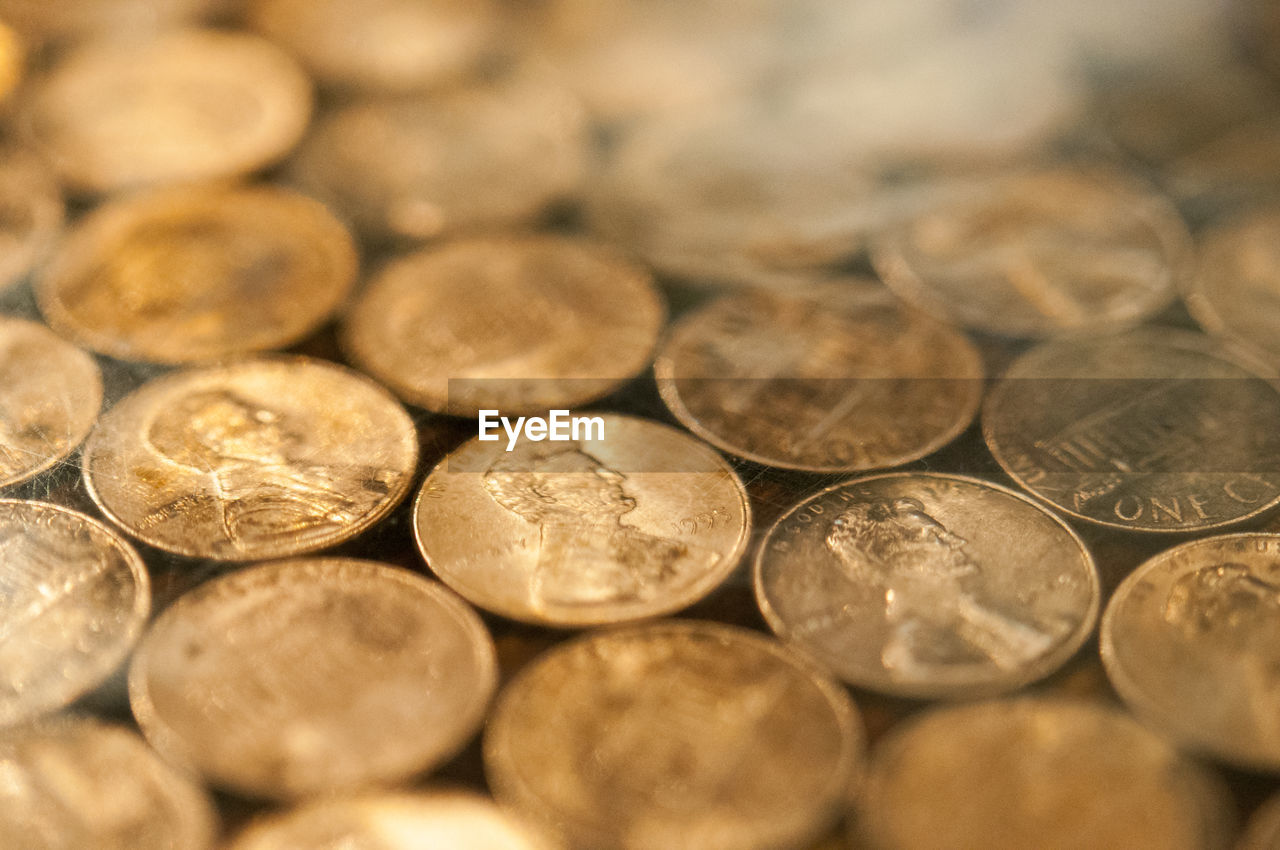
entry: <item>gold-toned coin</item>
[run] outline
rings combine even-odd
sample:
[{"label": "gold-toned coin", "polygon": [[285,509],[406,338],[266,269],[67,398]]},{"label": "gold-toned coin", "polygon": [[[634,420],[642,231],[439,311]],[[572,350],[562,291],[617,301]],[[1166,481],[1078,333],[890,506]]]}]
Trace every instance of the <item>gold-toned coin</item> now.
[{"label": "gold-toned coin", "polygon": [[306,553],[349,540],[385,516],[405,496],[415,469],[418,449],[414,426],[406,411],[385,390],[364,377],[324,360],[265,358],[172,373],[150,381],[119,402],[102,417],[84,448],[84,477],[91,496],[106,515],[133,536],[153,546],[182,555],[230,561],[260,560]]},{"label": "gold-toned coin", "polygon": [[1254,769],[1280,772],[1280,603],[1280,534],[1235,534],[1201,539],[1174,547],[1141,564],[1116,590],[1102,620],[1101,653],[1111,683],[1135,712],[1182,745]]},{"label": "gold-toned coin", "polygon": [[399,782],[439,764],[463,746],[478,729],[496,683],[495,650],[479,616],[441,585],[389,565],[351,559],[301,559],[272,563],[234,572],[197,587],[161,614],[140,644],[129,672],[129,693],[134,715],[151,745],[176,763],[192,766],[216,784],[253,796],[289,799]]},{"label": "gold-toned coin", "polygon": [[1184,297],[1189,310],[1206,331],[1247,347],[1254,354],[1280,366],[1280,250],[1276,237],[1280,232],[1280,209],[1273,206],[1254,210],[1206,233],[1201,239],[1199,272]]},{"label": "gold-toned coin", "polygon": [[765,465],[816,472],[850,471],[895,466],[925,456],[954,439],[974,419],[983,391],[983,365],[979,353],[962,334],[904,305],[872,280],[845,279],[785,292],[758,291],[725,297],[682,319],[670,332],[653,367],[664,403],[686,427],[724,451]]},{"label": "gold-toned coin", "polygon": [[97,419],[103,395],[101,373],[92,357],[59,338],[43,326],[22,319],[0,316],[0,489],[24,481],[64,460],[83,442]]},{"label": "gold-toned coin", "polygon": [[217,829],[216,814],[207,793],[184,774],[162,761],[133,731],[87,718],[60,717],[0,732],[0,760],[6,781],[0,783],[0,831],[6,850],[203,850],[212,846]]},{"label": "gold-toned coin", "polygon": [[354,362],[411,403],[435,411],[473,417],[481,409],[497,409],[505,413],[540,412],[582,404],[613,391],[647,367],[665,318],[665,306],[649,274],[612,250],[590,242],[549,235],[468,238],[400,258],[387,266],[361,295],[342,328],[344,347]]},{"label": "gold-toned coin", "polygon": [[912,697],[970,697],[1012,690],[1051,673],[1071,657],[1091,633],[1099,611],[1100,585],[1094,562],[1083,542],[1065,523],[1029,499],[1003,487],[959,475],[893,473],[859,479],[827,488],[790,509],[770,530],[756,557],[754,576],[756,597],[767,622],[780,637],[852,684],[890,694]]},{"label": "gold-toned coin", "polygon": [[286,346],[306,336],[340,306],[354,283],[358,262],[354,241],[344,227],[320,203],[281,188],[266,187],[169,189],[109,202],[83,220],[38,278],[36,293],[43,315],[56,330],[90,348],[123,360],[172,363],[208,360]]},{"label": "gold-toned coin", "polygon": [[42,502],[0,499],[0,671],[0,726],[18,723],[61,708],[101,683],[120,665],[140,635],[150,610],[150,583],[141,559],[126,541],[98,521],[70,509]]},{"label": "gold-toned coin", "polygon": [[1045,343],[1017,359],[987,398],[982,416],[985,441],[998,462],[1021,486],[1060,510],[1084,520],[1120,529],[1154,532],[1205,531],[1245,520],[1280,502],[1280,385],[1205,336],[1184,331],[1153,328],[1112,337],[1082,338]]},{"label": "gold-toned coin", "polygon": [[1235,816],[1221,780],[1123,713],[1099,704],[1061,700],[1023,698],[936,709],[895,729],[875,747],[860,802],[860,829],[851,844],[876,850],[919,850],[923,848],[986,848],[990,850],[1025,850],[1031,848],[1124,848],[1128,850],[1226,850],[1230,845]]},{"label": "gold-toned coin", "polygon": [[519,620],[556,626],[583,626],[613,623],[670,613],[694,603],[722,582],[737,565],[749,539],[750,515],[745,489],[729,465],[708,446],[666,425],[616,414],[599,415],[601,431],[582,432],[563,442],[520,440],[508,452],[506,437],[492,443],[473,439],[443,459],[425,480],[415,506],[415,533],[420,551],[435,574],[477,606]]},{"label": "gold-toned coin", "polygon": [[1005,337],[1038,337],[1077,332],[1097,332],[1136,324],[1171,303],[1189,261],[1190,241],[1184,224],[1168,201],[1126,174],[1098,168],[1077,169],[1063,167],[942,183],[925,212],[878,235],[871,254],[879,275],[901,296],[946,320]]},{"label": "gold-toned coin", "polygon": [[46,164],[33,154],[22,150],[10,148],[0,151],[0,291],[20,281],[44,258],[62,227],[64,219],[64,205],[60,189],[55,178]]},{"label": "gold-toned coin", "polygon": [[537,219],[555,202],[572,194],[584,176],[590,142],[584,111],[568,93],[533,75],[516,75],[499,81],[474,83],[421,97],[358,102],[328,115],[312,132],[292,162],[291,176],[305,191],[329,203],[369,237],[417,241],[466,230],[517,225]]},{"label": "gold-toned coin", "polygon": [[167,33],[144,43],[92,42],[74,51],[37,84],[25,115],[25,128],[70,187],[81,192],[109,192],[147,185],[243,175],[274,163],[298,142],[309,121],[312,105],[311,82],[292,59],[264,39],[245,34],[212,30],[190,30]]},{"label": "gold-toned coin", "polygon": [[199,17],[224,4],[226,0],[55,0],[0,0],[0,18],[11,24],[27,38],[37,43],[97,37],[137,39],[140,33],[150,34]]},{"label": "gold-toned coin", "polygon": [[499,801],[560,833],[570,847],[586,850],[747,850],[799,846],[822,835],[847,803],[852,779],[861,764],[864,744],[860,718],[846,691],[772,641],[748,631],[713,623],[678,620],[593,634],[551,650],[522,671],[503,691],[487,726],[484,744],[486,773]]}]

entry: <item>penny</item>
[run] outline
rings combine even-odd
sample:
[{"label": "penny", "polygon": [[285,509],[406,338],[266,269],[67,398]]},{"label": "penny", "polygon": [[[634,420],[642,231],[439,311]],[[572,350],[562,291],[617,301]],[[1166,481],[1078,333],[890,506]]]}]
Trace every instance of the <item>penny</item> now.
[{"label": "penny", "polygon": [[137,734],[122,727],[86,718],[65,716],[0,732],[0,765],[4,766],[5,782],[0,783],[0,830],[8,850],[203,850],[212,846],[218,824],[212,803],[204,789],[157,757]]},{"label": "penny", "polygon": [[48,503],[0,499],[0,671],[0,728],[62,708],[100,684],[120,665],[140,635],[150,610],[150,583],[141,559],[129,544],[98,521],[69,509]]},{"label": "penny", "polygon": [[518,620],[563,627],[612,623],[670,613],[694,603],[722,582],[738,564],[749,538],[750,514],[744,486],[721,456],[698,441],[667,426],[617,414],[601,414],[603,433],[581,434],[565,442],[521,441],[509,452],[504,442],[469,441],[442,460],[426,479],[416,501],[414,525],[419,551],[437,576],[478,607]]},{"label": "penny", "polygon": [[301,559],[263,565],[225,575],[194,589],[161,614],[141,643],[129,671],[129,696],[135,717],[150,743],[173,762],[193,767],[215,784],[252,796],[289,799],[398,782],[436,766],[462,747],[478,728],[497,680],[493,641],[474,612],[441,586],[407,571],[378,563],[348,559]]},{"label": "penny", "polygon": [[1280,324],[1280,251],[1273,244],[1275,235],[1280,232],[1280,210],[1273,207],[1252,211],[1206,233],[1201,240],[1199,273],[1185,296],[1188,309],[1206,331],[1247,347],[1255,354],[1280,365],[1280,343],[1275,338]]},{"label": "penny", "polygon": [[386,391],[369,380],[334,364],[303,358],[266,358],[167,374],[150,381],[119,402],[102,417],[83,450],[84,478],[90,495],[107,516],[135,538],[171,553],[229,561],[260,560],[312,552],[350,539],[380,520],[403,498],[410,485],[417,459],[416,433],[409,415]]},{"label": "penny", "polygon": [[649,273],[604,246],[563,236],[473,237],[402,257],[389,264],[367,287],[345,320],[342,340],[352,360],[407,401],[433,411],[472,416],[482,409],[524,413],[576,406],[609,393],[640,373],[649,363],[666,315],[664,305]]},{"label": "penny", "polygon": [[1259,808],[1249,820],[1242,837],[1235,846],[1235,850],[1273,850],[1280,845],[1280,795],[1273,795]]},{"label": "penny", "polygon": [[1152,532],[1204,531],[1251,518],[1280,501],[1280,473],[1273,460],[1280,455],[1280,390],[1274,382],[1206,337],[1183,331],[1153,328],[1117,336],[1056,341],[1038,346],[1017,359],[987,398],[982,419],[987,444],[1000,465],[1023,487],[1061,511],[1090,522],[1121,529]]},{"label": "penny", "polygon": [[1092,557],[1079,537],[1063,522],[1021,494],[977,479],[942,474],[894,473],[863,478],[830,487],[792,507],[770,530],[756,557],[753,574],[757,600],[768,624],[781,638],[853,685],[903,697],[962,698],[1011,690],[1048,675],[1071,657],[1091,633],[1099,608],[1100,582]]},{"label": "penny", "polygon": [[264,39],[244,34],[211,30],[188,30],[169,33],[143,43],[98,42],[79,47],[37,83],[25,117],[25,130],[49,157],[63,180],[76,191],[88,193],[112,192],[146,185],[242,175],[272,164],[297,143],[309,121],[312,103],[310,82],[293,60]]},{"label": "penny", "polygon": [[956,438],[974,418],[983,392],[983,366],[979,353],[962,334],[902,304],[872,281],[849,279],[783,292],[754,291],[722,298],[683,318],[668,334],[653,367],[660,392],[668,408],[691,431],[724,451],[765,465],[816,472],[836,472],[895,466],[923,457]]},{"label": "penny", "polygon": [[0,489],[27,480],[66,459],[83,441],[93,426],[101,406],[103,391],[100,371],[92,357],[62,340],[40,324],[0,315]]},{"label": "penny", "polygon": [[856,846],[876,849],[981,847],[998,850],[1030,848],[1121,847],[1137,850],[1223,850],[1229,847],[1234,816],[1221,781],[1126,715],[1097,703],[1024,698],[935,709],[894,729],[874,748],[860,804],[860,835]]},{"label": "penny", "polygon": [[1280,534],[1236,534],[1201,539],[1176,546],[1144,562],[1116,590],[1104,616],[1101,633],[1102,658],[1115,689],[1135,712],[1182,745],[1237,764],[1273,772],[1280,771],[1280,590]]},{"label": "penny", "polygon": [[886,229],[874,242],[871,255],[878,272],[899,295],[946,320],[989,333],[1013,337],[1040,337],[1073,332],[1094,332],[1137,324],[1167,306],[1173,299],[1189,258],[1190,242],[1184,224],[1168,201],[1126,175],[1099,168],[1070,169],[1066,167],[940,183],[934,202],[909,221]]},{"label": "penny", "polygon": [[38,279],[36,291],[41,310],[54,329],[90,348],[123,360],[171,363],[201,361],[281,347],[305,337],[337,309],[353,286],[358,264],[354,242],[344,227],[319,203],[284,189],[267,187],[168,189],[107,203],[82,221]]},{"label": "penny", "polygon": [[40,260],[44,258],[59,232],[64,221],[64,203],[56,180],[45,164],[34,154],[16,149],[0,149],[0,291],[22,280]]},{"label": "penny", "polygon": [[789,848],[821,836],[847,802],[853,776],[862,759],[863,737],[858,712],[843,689],[759,634],[718,624],[686,621],[658,623],[588,635],[543,654],[504,689],[490,718],[484,741],[485,770],[498,801],[560,833],[573,848],[647,850]]},{"label": "penny", "polygon": [[317,125],[293,160],[290,175],[304,190],[334,207],[370,238],[419,241],[461,231],[523,224],[539,218],[553,203],[571,195],[585,175],[589,141],[584,111],[566,92],[532,75],[516,75],[499,81],[474,83],[418,97],[358,102],[335,111]]}]

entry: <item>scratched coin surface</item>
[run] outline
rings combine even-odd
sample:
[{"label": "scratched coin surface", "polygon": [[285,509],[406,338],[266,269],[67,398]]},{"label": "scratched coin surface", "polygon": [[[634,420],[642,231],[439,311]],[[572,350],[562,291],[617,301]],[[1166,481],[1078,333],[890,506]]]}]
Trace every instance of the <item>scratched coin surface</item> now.
[{"label": "scratched coin surface", "polygon": [[757,600],[770,627],[782,638],[852,684],[890,694],[913,697],[967,697],[1011,690],[1049,674],[1074,654],[1093,629],[1099,606],[1099,578],[1090,553],[1065,523],[1029,499],[1003,487],[960,476],[919,473],[892,473],[855,480],[828,488],[789,510],[770,530],[756,558],[754,580]]},{"label": "scratched coin surface", "polygon": [[187,776],[161,760],[136,733],[121,727],[86,718],[62,716],[0,732],[0,763],[6,780],[0,784],[0,830],[6,850],[204,850],[212,846],[216,831],[216,815],[207,793]]},{"label": "scratched coin surface", "polygon": [[666,425],[616,414],[600,414],[602,433],[581,431],[570,440],[537,442],[521,438],[509,452],[506,433],[491,443],[474,438],[442,460],[425,480],[415,506],[415,532],[420,552],[436,575],[474,604],[509,618],[555,626],[584,626],[619,622],[673,612],[694,603],[722,582],[740,561],[750,534],[750,513],[745,489],[727,462],[706,445]]},{"label": "scratched coin surface", "polygon": [[100,684],[120,665],[140,635],[150,610],[150,584],[142,560],[127,542],[97,520],[63,507],[35,501],[0,500],[0,728],[61,708]]},{"label": "scratched coin surface", "polygon": [[896,466],[929,454],[952,440],[967,427],[977,411],[983,388],[983,366],[979,353],[962,334],[902,304],[878,283],[853,279],[782,292],[750,292],[723,298],[677,322],[660,350],[654,369],[662,399],[675,416],[696,434],[724,451],[766,465],[816,472],[847,471]]},{"label": "scratched coin surface", "polygon": [[207,360],[285,346],[307,335],[337,309],[353,285],[358,265],[355,244],[346,230],[319,202],[275,187],[230,188],[165,189],[112,202],[90,214],[63,243],[57,255],[39,276],[36,291],[41,311],[54,329],[90,348],[123,360],[172,363]]},{"label": "scratched coin surface", "polygon": [[64,341],[38,323],[0,315],[0,488],[24,481],[64,460],[81,444],[93,426],[101,406],[103,391],[100,370],[91,356]]},{"label": "scratched coin surface", "polygon": [[863,758],[863,732],[857,711],[844,689],[763,636],[733,627],[697,621],[675,621],[592,634],[549,651],[523,670],[503,691],[489,721],[484,742],[485,772],[499,802],[559,832],[569,847],[596,850],[746,850],[798,846],[821,835],[847,803],[851,781]]},{"label": "scratched coin surface", "polygon": [[1126,175],[1098,169],[1056,169],[940,184],[935,202],[908,222],[890,227],[875,240],[871,256],[880,275],[899,295],[946,320],[1002,336],[1037,337],[1134,325],[1171,303],[1189,262],[1190,240],[1183,222],[1168,201]]},{"label": "scratched coin surface", "polygon": [[1280,210],[1268,208],[1250,212],[1210,231],[1201,241],[1199,272],[1186,295],[1188,309],[1205,330],[1247,347],[1270,362],[1280,364],[1280,279],[1280,249],[1275,236],[1280,232]]},{"label": "scratched coin surface", "polygon": [[1251,518],[1280,501],[1280,391],[1273,380],[1261,377],[1252,365],[1235,359],[1207,337],[1179,330],[1150,329],[1117,336],[1056,341],[1041,345],[1017,359],[987,398],[982,417],[986,442],[998,462],[1023,488],[1068,514],[1103,525],[1136,531],[1177,532],[1207,530]]},{"label": "scratched coin surface", "polygon": [[44,258],[61,229],[64,219],[64,205],[59,186],[49,168],[32,153],[15,149],[0,150],[0,291],[22,280],[38,262]]},{"label": "scratched coin surface", "polygon": [[496,682],[495,651],[480,617],[444,587],[411,572],[379,563],[349,559],[299,559],[262,565],[216,578],[183,596],[157,619],[136,651],[129,673],[129,697],[134,714],[148,741],[173,762],[193,767],[215,784],[252,796],[289,799],[404,781],[452,756],[478,729]]},{"label": "scratched coin surface", "polygon": [[403,498],[410,485],[417,459],[416,431],[406,411],[386,391],[363,376],[324,361],[278,357],[170,373],[147,383],[119,402],[102,417],[84,448],[84,477],[91,496],[107,516],[139,540],[176,554],[230,561],[262,560],[314,551],[350,539],[381,519]]},{"label": "scratched coin surface", "polygon": [[1235,534],[1200,539],[1171,548],[1140,565],[1115,591],[1102,622],[1101,650],[1108,674],[1117,692],[1138,714],[1185,746],[1243,766],[1280,772],[1280,534]]},{"label": "scratched coin surface", "polygon": [[606,395],[647,367],[665,319],[665,305],[648,272],[603,245],[555,236],[469,238],[399,258],[384,269],[364,291],[346,318],[342,339],[352,361],[411,403],[435,411],[472,417],[483,408],[518,413],[570,407]]},{"label": "scratched coin surface", "polygon": [[71,53],[37,83],[24,117],[24,129],[48,156],[64,181],[75,191],[93,193],[130,189],[145,185],[241,175],[269,165],[297,144],[311,116],[311,83],[293,59],[264,39],[246,34],[211,30],[182,30],[141,42],[91,42]]},{"label": "scratched coin surface", "polygon": [[1023,850],[1027,848],[1131,848],[1135,850],[1224,850],[1231,846],[1234,813],[1222,781],[1125,714],[1103,705],[1071,700],[1019,698],[935,709],[894,729],[874,748],[859,806],[860,816],[854,846],[880,850],[918,850],[922,848],[989,848],[993,850]]}]

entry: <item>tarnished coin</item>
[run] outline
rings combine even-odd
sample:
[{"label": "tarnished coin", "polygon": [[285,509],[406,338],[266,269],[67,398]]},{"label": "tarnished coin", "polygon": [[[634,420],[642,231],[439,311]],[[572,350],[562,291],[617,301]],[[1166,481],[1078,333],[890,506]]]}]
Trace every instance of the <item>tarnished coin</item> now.
[{"label": "tarnished coin", "polygon": [[15,149],[0,150],[0,291],[23,279],[46,254],[62,226],[64,218],[64,206],[60,190],[54,177],[45,164],[33,154]]},{"label": "tarnished coin", "polygon": [[37,84],[25,116],[26,129],[69,186],[81,192],[107,192],[145,185],[234,176],[254,171],[277,160],[298,142],[309,120],[312,106],[311,83],[292,59],[264,39],[244,34],[209,30],[189,30],[166,34],[144,43],[91,43],[73,52]]},{"label": "tarnished coin", "polygon": [[862,760],[863,738],[858,712],[843,689],[761,635],[718,624],[690,621],[660,623],[590,635],[548,652],[522,671],[501,695],[487,727],[484,749],[487,776],[499,801],[559,832],[571,847],[595,850],[748,850],[797,846],[822,834],[847,802],[851,781]]},{"label": "tarnished coin", "polygon": [[1235,850],[1275,850],[1280,847],[1280,793],[1268,799],[1250,818],[1241,839],[1235,846]]},{"label": "tarnished coin", "polygon": [[910,221],[887,229],[875,241],[871,254],[877,270],[891,288],[910,301],[944,319],[1002,336],[1031,337],[1102,330],[1136,324],[1172,302],[1189,259],[1190,241],[1180,217],[1165,199],[1126,175],[1097,168],[1077,169],[1058,168],[940,184],[934,204]]},{"label": "tarnished coin", "polygon": [[216,832],[216,815],[206,792],[189,778],[164,762],[132,731],[86,718],[59,717],[29,726],[17,727],[0,733],[0,765],[5,781],[0,783],[0,831],[6,850],[202,850],[211,846]]},{"label": "tarnished coin", "polygon": [[770,530],[755,559],[756,600],[773,631],[851,684],[891,694],[914,697],[967,697],[1011,690],[1049,674],[1070,658],[1092,631],[1099,607],[1099,580],[1094,562],[1081,540],[1059,519],[1029,499],[1002,487],[961,476],[894,472],[829,487],[789,510]]},{"label": "tarnished coin", "polygon": [[[66,508],[41,502],[0,499],[0,726],[14,724],[63,707],[104,681],[120,665],[140,635],[150,610],[150,583],[141,559],[129,544],[98,521]],[[0,824],[5,807],[0,806]]]},{"label": "tarnished coin", "polygon": [[1235,534],[1196,540],[1170,549],[1143,563],[1116,589],[1102,622],[1101,653],[1109,676],[1118,693],[1140,715],[1184,745],[1250,768],[1280,771],[1280,534]]},{"label": "tarnished coin", "polygon": [[693,432],[725,451],[766,465],[817,472],[849,471],[894,466],[922,457],[951,441],[968,426],[978,408],[983,388],[983,366],[979,353],[962,334],[904,305],[872,281],[841,280],[800,290],[744,293],[723,298],[679,321],[661,348],[654,369],[662,398],[675,416]]},{"label": "tarnished coin", "polygon": [[1024,850],[1028,848],[1125,848],[1129,850],[1227,850],[1235,817],[1222,782],[1126,715],[1108,707],[1082,702],[1026,698],[936,709],[897,728],[875,747],[859,807],[861,829],[855,846],[883,850],[932,850],[936,848],[986,848],[990,850]]},{"label": "tarnished coin", "polygon": [[171,363],[201,361],[285,346],[307,335],[337,309],[354,283],[358,264],[354,242],[346,230],[320,203],[275,187],[232,188],[210,187],[201,189],[170,189],[108,203],[89,215],[62,245],[58,254],[40,275],[36,289],[41,310],[54,329],[94,350],[125,360]]},{"label": "tarnished coin", "polygon": [[414,426],[407,413],[386,391],[369,380],[334,364],[303,358],[266,358],[173,373],[152,380],[119,402],[102,417],[84,448],[84,477],[91,496],[107,516],[133,536],[153,546],[182,555],[232,561],[259,560],[311,552],[352,538],[385,516],[407,492],[415,469],[418,449]]},{"label": "tarnished coin", "polygon": [[62,340],[40,324],[0,315],[0,488],[24,481],[64,460],[85,439],[98,416],[103,394],[100,371],[92,357]]},{"label": "tarnished coin", "polygon": [[1204,235],[1201,243],[1199,272],[1185,297],[1188,309],[1205,330],[1247,347],[1270,362],[1280,365],[1280,209],[1272,207],[1244,215]]},{"label": "tarnished coin", "polygon": [[999,464],[1025,489],[1073,516],[1111,527],[1138,531],[1177,532],[1208,530],[1250,518],[1280,501],[1280,388],[1206,337],[1184,331],[1151,329],[1113,337],[1083,338],[1043,344],[1017,359],[988,397],[982,415],[986,442]]},{"label": "tarnished coin", "polygon": [[517,75],[504,80],[453,88],[425,97],[359,102],[332,113],[312,132],[291,164],[291,177],[309,193],[333,205],[369,237],[416,241],[472,229],[511,226],[536,219],[553,203],[572,194],[585,174],[589,141],[584,111],[566,92],[533,76]]},{"label": "tarnished coin", "polygon": [[134,715],[152,746],[177,763],[190,765],[217,784],[253,796],[287,799],[400,781],[437,765],[463,746],[478,728],[497,680],[493,641],[474,612],[442,586],[407,571],[374,562],[345,559],[302,559],[273,563],[235,572],[197,587],[160,615],[140,645],[129,672],[129,693]]},{"label": "tarnished coin", "polygon": [[387,794],[349,799],[318,801],[254,823],[230,844],[227,850],[332,850],[336,848],[367,848],[379,850],[548,850],[551,846],[520,821],[485,798],[464,792],[438,792],[423,794]]},{"label": "tarnished coin", "polygon": [[520,237],[476,237],[403,257],[387,266],[365,290],[347,318],[343,332],[344,346],[354,362],[409,402],[434,411],[471,416],[484,408],[509,413],[539,412],[578,405],[607,394],[641,372],[649,363],[665,318],[665,307],[649,273],[603,246],[563,237],[537,235]]},{"label": "tarnished coin", "polygon": [[739,562],[749,538],[750,516],[745,489],[729,465],[706,445],[665,425],[615,414],[598,416],[601,431],[581,432],[559,442],[521,440],[508,452],[506,438],[492,443],[473,439],[442,460],[424,482],[415,506],[415,533],[422,556],[440,578],[476,605],[514,619],[557,626],[583,626],[618,622],[673,612],[694,603],[722,582]]}]

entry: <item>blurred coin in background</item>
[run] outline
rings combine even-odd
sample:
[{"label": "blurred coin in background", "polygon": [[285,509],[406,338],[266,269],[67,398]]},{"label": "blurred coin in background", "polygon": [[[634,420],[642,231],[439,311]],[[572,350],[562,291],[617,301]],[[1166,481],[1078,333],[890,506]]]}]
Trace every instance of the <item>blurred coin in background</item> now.
[{"label": "blurred coin in background", "polygon": [[62,227],[64,219],[64,204],[58,183],[46,164],[33,152],[12,148],[0,149],[0,290],[19,282],[45,257]]},{"label": "blurred coin in background", "polygon": [[1190,285],[1185,297],[1188,309],[1206,331],[1247,347],[1253,353],[1280,367],[1280,209],[1270,207],[1251,211],[1205,233],[1201,239],[1199,272]]},{"label": "blurred coin in background", "polygon": [[176,25],[197,19],[239,0],[0,0],[0,18],[14,26],[24,37],[37,44],[47,41],[82,40],[93,38],[137,39]]}]

